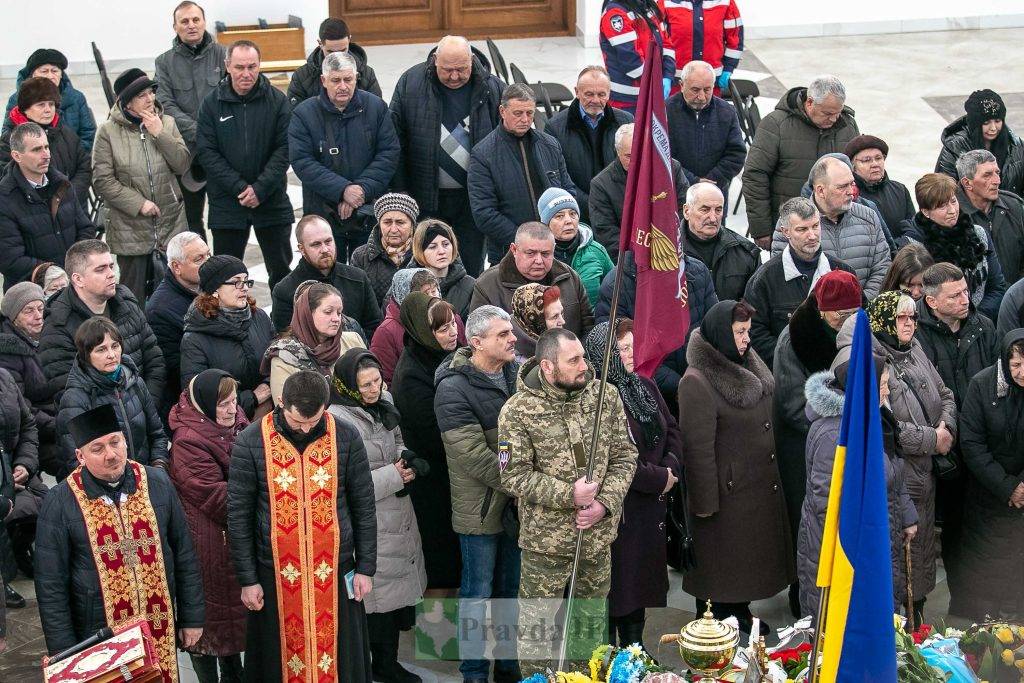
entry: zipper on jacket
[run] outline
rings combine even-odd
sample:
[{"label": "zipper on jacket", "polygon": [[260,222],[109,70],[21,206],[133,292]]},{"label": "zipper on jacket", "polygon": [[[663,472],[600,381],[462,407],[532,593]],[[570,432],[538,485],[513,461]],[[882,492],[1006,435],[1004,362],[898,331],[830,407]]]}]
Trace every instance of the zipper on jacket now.
[{"label": "zipper on jacket", "polygon": [[[142,142],[142,147],[146,163],[148,180],[152,199],[151,200],[157,207],[155,184],[150,154],[146,143],[147,139],[145,130],[140,125],[140,138]],[[153,233],[153,250],[158,251],[159,241],[157,227],[158,217],[152,217]]]},{"label": "zipper on jacket", "polygon": [[483,504],[481,508],[480,517],[480,521],[482,525],[487,515],[493,497],[494,489],[488,487],[484,497]]},{"label": "zipper on jacket", "polygon": [[135,456],[139,455],[135,451],[129,422],[127,414],[122,398],[122,392],[118,390],[114,392],[120,407],[122,416],[124,420],[124,427],[123,431],[128,442],[128,450],[129,458],[134,459],[133,455]]},{"label": "zipper on jacket", "polygon": [[530,175],[530,171],[524,143],[522,137],[518,141],[519,147],[523,164],[524,173],[531,200],[531,206],[533,207],[535,212],[538,201],[535,192]]}]

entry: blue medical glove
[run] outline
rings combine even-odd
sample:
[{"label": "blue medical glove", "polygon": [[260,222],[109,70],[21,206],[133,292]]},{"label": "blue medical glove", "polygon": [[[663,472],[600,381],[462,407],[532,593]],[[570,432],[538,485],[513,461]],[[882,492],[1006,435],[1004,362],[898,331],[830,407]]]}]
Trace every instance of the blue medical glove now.
[{"label": "blue medical glove", "polygon": [[731,77],[731,72],[723,71],[719,76],[717,80],[717,86],[719,90],[723,92],[729,90],[729,84]]},{"label": "blue medical glove", "polygon": [[672,78],[668,77],[663,77],[663,90],[665,101],[669,98],[670,91],[672,87]]}]

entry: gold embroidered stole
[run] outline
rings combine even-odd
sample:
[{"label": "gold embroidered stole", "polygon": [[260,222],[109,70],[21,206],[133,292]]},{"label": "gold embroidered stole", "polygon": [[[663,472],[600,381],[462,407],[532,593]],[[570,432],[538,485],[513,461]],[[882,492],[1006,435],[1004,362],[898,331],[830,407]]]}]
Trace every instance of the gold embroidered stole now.
[{"label": "gold embroidered stole", "polygon": [[337,668],[339,583],[344,578],[337,575],[340,545],[340,527],[336,516],[338,463],[336,450],[334,418],[326,413],[326,434],[308,445],[302,454],[275,429],[272,412],[263,418],[262,431],[269,493],[270,529],[280,627],[282,674],[288,683],[331,683],[339,680]]},{"label": "gold embroidered stole", "polygon": [[159,527],[149,496],[147,474],[140,464],[130,461],[127,466],[132,467],[137,484],[137,489],[118,506],[107,502],[104,497],[89,499],[84,490],[81,465],[68,478],[68,483],[83,516],[99,580],[107,626],[114,629],[145,616],[155,641],[158,658],[165,683],[176,683],[178,678],[173,606],[166,575]]}]

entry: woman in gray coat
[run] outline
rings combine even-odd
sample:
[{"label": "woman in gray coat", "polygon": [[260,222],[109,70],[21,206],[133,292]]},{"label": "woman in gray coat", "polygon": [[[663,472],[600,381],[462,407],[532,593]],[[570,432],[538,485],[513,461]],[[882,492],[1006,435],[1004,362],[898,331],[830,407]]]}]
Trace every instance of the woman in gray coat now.
[{"label": "woman in gray coat", "polygon": [[115,80],[116,99],[108,119],[98,130],[93,148],[93,187],[109,209],[106,238],[112,252],[117,255],[121,283],[129,287],[141,304],[146,298],[148,280],[154,289],[159,280],[154,277],[153,262],[154,252],[165,253],[169,239],[186,228],[186,218],[176,175],[182,175],[190,166],[190,153],[172,117],[164,114],[155,98],[156,85],[141,69],[128,69]]},{"label": "woman in gray coat", "polygon": [[875,347],[884,355],[889,372],[890,406],[898,425],[898,443],[905,465],[907,488],[917,510],[919,521],[919,530],[912,544],[913,590],[916,614],[920,617],[926,597],[935,588],[937,549],[935,526],[935,501],[936,477],[933,471],[933,455],[949,453],[956,440],[956,407],[952,391],[948,389],[914,337],[917,315],[913,299],[905,294],[890,291],[880,295],[866,308],[876,342]]},{"label": "woman in gray coat", "polygon": [[377,534],[377,569],[374,579],[374,590],[364,598],[370,642],[374,681],[406,683],[420,680],[397,662],[399,631],[412,628],[415,618],[414,605],[420,600],[426,587],[426,574],[419,532],[412,504],[403,487],[417,476],[412,469],[405,466],[405,457],[413,454],[406,450],[399,426],[400,417],[389,393],[384,391],[379,362],[369,350],[356,348],[345,352],[335,365],[332,385],[330,413],[353,424],[363,441],[370,466],[376,504]]},{"label": "woman in gray coat", "polygon": [[[848,358],[835,360],[831,369],[813,374],[805,384],[806,414],[811,424],[807,439],[806,456],[807,480],[797,544],[797,563],[800,591],[801,614],[816,616],[819,604],[819,590],[816,585],[816,578],[837,442],[840,434],[846,377],[849,364]],[[889,398],[888,370],[881,356],[874,356],[875,368],[879,383],[879,402],[881,407],[893,575],[894,609],[898,609],[905,602],[906,586],[902,547],[907,538],[912,539],[917,530],[917,515],[904,481],[904,462],[898,455],[897,438],[898,428],[890,410],[884,406]]]}]

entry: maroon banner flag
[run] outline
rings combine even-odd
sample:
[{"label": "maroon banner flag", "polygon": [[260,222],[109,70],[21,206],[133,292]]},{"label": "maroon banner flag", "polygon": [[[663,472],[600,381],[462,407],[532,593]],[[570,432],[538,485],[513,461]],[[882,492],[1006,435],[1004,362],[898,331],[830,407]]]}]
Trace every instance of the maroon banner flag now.
[{"label": "maroon banner flag", "polygon": [[677,198],[671,170],[666,112],[661,72],[662,54],[656,41],[649,41],[640,88],[620,232],[620,259],[627,249],[633,252],[637,268],[634,320],[634,371],[649,378],[668,354],[684,344],[689,328],[690,318]]}]

